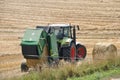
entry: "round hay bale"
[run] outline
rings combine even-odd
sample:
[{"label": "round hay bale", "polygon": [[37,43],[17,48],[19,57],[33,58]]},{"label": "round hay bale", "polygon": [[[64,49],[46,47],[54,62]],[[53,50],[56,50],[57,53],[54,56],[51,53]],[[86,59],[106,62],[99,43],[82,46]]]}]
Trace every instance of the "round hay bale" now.
[{"label": "round hay bale", "polygon": [[93,60],[105,60],[106,58],[106,60],[110,59],[114,59],[116,57],[117,53],[117,49],[115,45],[110,43],[96,43],[93,49],[92,56],[93,54]]}]

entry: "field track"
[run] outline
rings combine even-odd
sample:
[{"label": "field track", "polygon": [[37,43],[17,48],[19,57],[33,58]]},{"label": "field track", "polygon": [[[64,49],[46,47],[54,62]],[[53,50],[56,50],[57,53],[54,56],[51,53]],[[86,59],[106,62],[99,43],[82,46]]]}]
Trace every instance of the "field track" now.
[{"label": "field track", "polygon": [[118,49],[118,53],[119,53],[120,47],[120,0],[57,0],[59,1],[53,0],[0,0],[0,77],[5,73],[6,75],[6,71],[11,71],[16,70],[18,71],[20,64],[23,60],[24,59],[21,54],[21,51],[20,42],[26,28],[35,28],[36,25],[46,25],[49,23],[69,23],[76,24],[80,25],[80,31],[77,31],[77,41],[78,41],[86,45],[88,53],[87,58],[88,60],[92,58],[91,55],[94,44],[98,42],[108,42],[112,43],[116,45]]}]

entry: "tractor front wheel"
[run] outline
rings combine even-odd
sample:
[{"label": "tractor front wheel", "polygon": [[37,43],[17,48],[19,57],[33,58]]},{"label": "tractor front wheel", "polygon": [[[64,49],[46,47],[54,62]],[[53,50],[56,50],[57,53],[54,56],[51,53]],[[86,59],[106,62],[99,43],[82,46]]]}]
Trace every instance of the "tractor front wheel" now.
[{"label": "tractor front wheel", "polygon": [[76,46],[77,50],[77,56],[76,54],[77,60],[85,59],[83,58],[85,58],[87,53],[86,48],[85,46],[79,44],[79,45]]}]

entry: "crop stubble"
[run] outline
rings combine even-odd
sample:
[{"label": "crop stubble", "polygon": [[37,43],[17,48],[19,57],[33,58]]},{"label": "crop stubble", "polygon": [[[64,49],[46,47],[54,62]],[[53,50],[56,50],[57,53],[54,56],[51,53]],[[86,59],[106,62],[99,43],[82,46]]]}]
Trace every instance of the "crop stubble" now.
[{"label": "crop stubble", "polygon": [[[109,42],[115,44],[117,47],[119,51],[120,47],[120,39],[119,41],[120,35],[120,4],[119,6],[120,2],[119,0],[58,0],[60,1],[52,0],[4,0],[0,0],[0,57],[1,63],[4,61],[1,56],[6,55],[11,55],[13,56],[12,58],[13,61],[17,59],[17,57],[20,61],[16,62],[15,63],[15,64],[20,65],[20,62],[23,58],[21,54],[20,42],[21,38],[23,35],[26,28],[33,28],[37,25],[46,25],[49,23],[66,23],[79,24],[81,29],[80,31],[77,31],[77,40],[86,45],[88,52],[87,59],[92,58],[91,55],[94,44],[98,42]],[[6,62],[3,64],[6,64],[6,66],[10,66],[11,62],[11,60],[10,56],[7,56],[3,59],[6,59]],[[4,67],[0,66],[2,71],[2,69],[5,69],[8,70]],[[14,56],[12,55],[17,54],[17,56]],[[16,65],[13,64],[14,68]]]}]

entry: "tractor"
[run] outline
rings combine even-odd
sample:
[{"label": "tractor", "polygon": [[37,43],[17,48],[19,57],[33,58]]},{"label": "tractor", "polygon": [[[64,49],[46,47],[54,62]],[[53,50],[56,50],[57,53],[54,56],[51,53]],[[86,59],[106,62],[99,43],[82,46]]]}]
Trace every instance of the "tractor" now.
[{"label": "tractor", "polygon": [[63,60],[72,62],[80,60],[85,58],[87,53],[86,48],[83,44],[81,44],[78,42],[76,42],[76,30],[80,30],[78,25],[64,24],[50,24],[46,26],[36,26],[36,28],[34,29],[28,29],[26,30],[21,42],[21,46],[22,52],[23,55],[26,60],[26,62],[22,63],[21,66],[21,71],[27,71],[30,69],[28,68],[34,67],[38,64],[41,64],[45,62],[48,62],[49,64],[55,61],[59,61],[65,59]]}]

